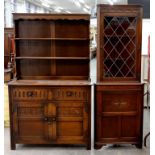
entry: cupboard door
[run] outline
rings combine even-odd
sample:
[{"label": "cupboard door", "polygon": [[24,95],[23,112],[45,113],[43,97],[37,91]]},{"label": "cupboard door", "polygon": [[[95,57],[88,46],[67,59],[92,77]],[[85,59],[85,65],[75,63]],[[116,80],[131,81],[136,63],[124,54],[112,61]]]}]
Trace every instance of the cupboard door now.
[{"label": "cupboard door", "polygon": [[44,131],[43,110],[43,107],[41,103],[42,102],[33,102],[33,104],[30,102],[26,102],[20,101],[22,102],[14,102],[12,107],[13,119],[13,129],[15,140],[20,143],[20,142],[27,143],[41,143],[43,142],[45,138]]},{"label": "cupboard door", "polygon": [[135,116],[118,116],[112,115],[114,116],[104,116],[100,118],[97,118],[98,122],[97,133],[97,141],[100,141],[104,143],[125,142],[129,141],[127,142],[137,141],[140,136],[139,130],[140,132],[140,126],[138,122],[139,122],[138,118],[135,114]]},{"label": "cupboard door", "polygon": [[80,142],[83,143],[87,141],[88,137],[88,115],[86,105],[87,107],[87,102],[65,101],[62,101],[58,103],[57,111],[58,115],[57,120],[57,132],[58,140],[64,143],[76,143]]},{"label": "cupboard door", "polygon": [[101,129],[102,127],[101,134],[101,138],[106,140],[108,139],[112,139],[116,138],[115,139],[119,138],[120,131],[119,126],[120,121],[119,123],[119,117],[117,116],[109,116],[111,117],[107,116],[109,117],[102,117],[101,124]]},{"label": "cupboard door", "polygon": [[45,103],[44,108],[44,116],[45,126],[45,130],[46,138],[49,140],[56,140],[57,138],[57,107],[55,103],[48,102],[50,103]]},{"label": "cupboard door", "polygon": [[132,87],[124,85],[122,86],[113,86],[108,85],[110,86],[97,86],[96,88],[97,94],[96,92],[95,116],[96,122],[95,124],[96,128],[96,132],[95,130],[97,144],[100,145],[101,143],[105,144],[110,143],[138,143],[142,138],[142,121],[143,99],[143,90],[141,86],[140,87],[134,86]]},{"label": "cupboard door", "polygon": [[39,102],[33,101],[35,102],[26,102],[22,101],[20,102],[14,102],[14,104],[12,108],[13,110],[13,125],[14,135],[17,142],[34,143],[46,143],[53,142],[58,140],[61,143],[76,143],[80,142],[83,143],[87,140],[88,126],[88,120],[87,107],[86,109],[87,103],[83,102],[74,103],[73,101],[67,102],[53,103],[55,102],[44,102],[46,103]]},{"label": "cupboard door", "polygon": [[104,34],[103,41],[104,39],[103,54],[103,77],[108,79],[109,78],[116,78],[116,80],[120,78],[133,78],[133,80],[136,76],[136,58],[137,54],[136,51],[137,47],[136,42],[137,38],[136,35],[137,17],[135,16],[130,16],[132,17],[125,16],[122,14],[119,16],[110,16],[110,13],[109,16],[105,16],[103,17],[104,23]]},{"label": "cupboard door", "polygon": [[129,138],[134,138],[138,137],[139,133],[139,125],[140,127],[139,123],[136,122],[140,122],[138,120],[138,118],[135,114],[135,116],[122,116],[121,119],[121,137],[124,138],[131,137]]}]

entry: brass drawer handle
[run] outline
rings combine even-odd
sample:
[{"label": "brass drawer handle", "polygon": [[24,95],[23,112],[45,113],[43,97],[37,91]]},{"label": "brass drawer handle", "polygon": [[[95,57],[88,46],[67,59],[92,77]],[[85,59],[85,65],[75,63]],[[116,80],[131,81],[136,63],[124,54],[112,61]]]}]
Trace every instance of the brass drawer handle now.
[{"label": "brass drawer handle", "polygon": [[56,121],[56,117],[52,117],[52,121]]},{"label": "brass drawer handle", "polygon": [[119,104],[123,105],[127,105],[127,102],[122,102]]},{"label": "brass drawer handle", "polygon": [[48,118],[46,117],[44,117],[44,121],[48,121]]},{"label": "brass drawer handle", "polygon": [[28,97],[32,97],[34,95],[33,92],[34,91],[28,91],[27,94]]},{"label": "brass drawer handle", "polygon": [[44,117],[44,119],[43,120],[48,122],[49,125],[50,123],[56,121],[56,117]]},{"label": "brass drawer handle", "polygon": [[114,105],[119,105],[121,103],[117,102],[113,102]]}]

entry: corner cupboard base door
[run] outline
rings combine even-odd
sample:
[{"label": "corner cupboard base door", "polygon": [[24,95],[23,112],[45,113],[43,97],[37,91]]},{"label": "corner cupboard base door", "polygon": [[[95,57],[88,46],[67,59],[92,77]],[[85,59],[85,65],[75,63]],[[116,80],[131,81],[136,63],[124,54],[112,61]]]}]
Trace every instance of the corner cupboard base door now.
[{"label": "corner cupboard base door", "polygon": [[143,117],[143,84],[134,84],[136,85],[129,84],[101,85],[100,86],[99,84],[95,86],[96,95],[95,93],[96,98],[95,109],[95,149],[98,149],[107,144],[133,144],[137,146],[135,147],[141,148],[142,146],[142,129]]}]

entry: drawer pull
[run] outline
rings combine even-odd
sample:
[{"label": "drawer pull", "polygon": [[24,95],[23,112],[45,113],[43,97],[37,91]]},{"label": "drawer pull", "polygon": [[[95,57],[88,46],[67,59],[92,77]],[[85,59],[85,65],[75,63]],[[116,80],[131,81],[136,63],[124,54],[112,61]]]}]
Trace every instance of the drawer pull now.
[{"label": "drawer pull", "polygon": [[115,102],[112,104],[116,105],[119,105],[119,102]]},{"label": "drawer pull", "polygon": [[56,121],[56,118],[54,117],[53,116],[52,121]]},{"label": "drawer pull", "polygon": [[126,105],[128,103],[126,102],[121,102],[121,105]]},{"label": "drawer pull", "polygon": [[48,122],[51,122],[56,121],[56,117],[49,117],[48,120]]},{"label": "drawer pull", "polygon": [[73,92],[69,91],[67,91],[66,94],[66,96],[71,97],[69,96],[73,96]]},{"label": "drawer pull", "polygon": [[28,97],[32,97],[34,95],[32,91],[28,91],[27,94]]},{"label": "drawer pull", "polygon": [[44,121],[46,121],[50,124],[52,122],[56,121],[56,117],[44,117]]},{"label": "drawer pull", "polygon": [[46,117],[45,116],[44,121],[48,121],[48,118]]}]

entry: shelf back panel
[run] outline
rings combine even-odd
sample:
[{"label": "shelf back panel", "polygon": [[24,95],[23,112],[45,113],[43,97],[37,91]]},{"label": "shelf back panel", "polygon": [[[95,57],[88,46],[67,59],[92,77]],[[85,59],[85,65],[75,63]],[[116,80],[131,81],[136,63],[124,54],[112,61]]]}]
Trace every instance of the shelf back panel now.
[{"label": "shelf back panel", "polygon": [[16,61],[17,71],[18,75],[16,75],[20,77],[25,76],[50,76],[51,74],[51,61],[49,60],[18,60]]},{"label": "shelf back panel", "polygon": [[47,42],[47,40],[45,41],[46,40],[41,41],[35,40],[37,41],[31,40],[19,40],[21,41],[16,41],[16,56],[19,57],[17,56],[21,57],[28,56],[34,57],[32,56],[37,57],[35,56],[42,57],[51,57],[51,50],[52,42],[48,40]]},{"label": "shelf back panel", "polygon": [[80,20],[76,21],[78,20],[59,20],[55,22],[55,37],[60,38],[88,38],[89,40],[89,21]]},{"label": "shelf back panel", "polygon": [[88,76],[89,78],[89,60],[83,60],[85,61],[79,60],[57,60],[56,63],[56,75],[61,76]]},{"label": "shelf back panel", "polygon": [[[16,60],[17,72],[17,78],[21,78],[24,79],[24,77],[30,77],[29,79],[33,80],[33,78],[41,77],[45,77],[44,80],[47,77],[51,77],[51,79],[54,79],[54,77],[60,79],[61,76],[69,79],[72,79],[68,77],[73,77],[73,79],[82,79],[84,78],[79,78],[80,76],[88,79],[89,77],[89,60],[50,60],[36,60],[26,59],[22,59],[20,60]],[[75,77],[77,76],[78,78]]]},{"label": "shelf back panel", "polygon": [[15,30],[16,34],[15,37],[18,38],[50,38],[51,36],[50,30],[50,26],[52,23],[51,21],[45,20],[19,20],[15,22]]},{"label": "shelf back panel", "polygon": [[70,41],[57,41],[55,42],[55,46],[56,56],[61,57],[89,57],[89,42],[88,40],[82,41],[78,41],[72,40]]}]

